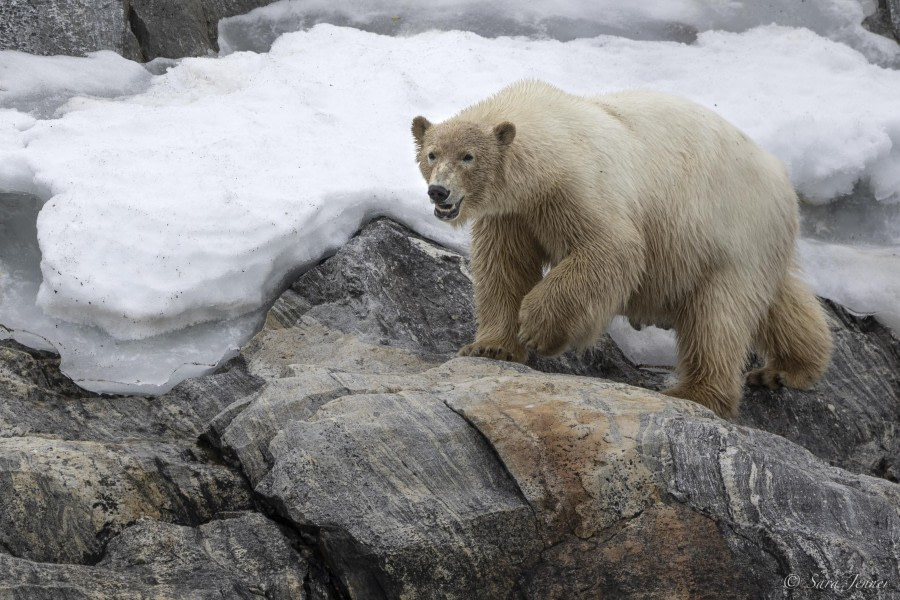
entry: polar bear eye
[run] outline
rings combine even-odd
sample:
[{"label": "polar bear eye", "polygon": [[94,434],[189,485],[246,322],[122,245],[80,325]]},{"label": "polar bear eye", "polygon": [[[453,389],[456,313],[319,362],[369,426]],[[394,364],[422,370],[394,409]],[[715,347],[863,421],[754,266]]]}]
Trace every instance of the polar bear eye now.
[{"label": "polar bear eye", "polygon": [[474,156],[472,154],[468,153],[464,155],[462,160],[465,162],[470,162],[474,160]]},{"label": "polar bear eye", "polygon": [[428,160],[430,161],[434,161],[436,157],[434,153],[433,152],[429,152],[427,155]]}]

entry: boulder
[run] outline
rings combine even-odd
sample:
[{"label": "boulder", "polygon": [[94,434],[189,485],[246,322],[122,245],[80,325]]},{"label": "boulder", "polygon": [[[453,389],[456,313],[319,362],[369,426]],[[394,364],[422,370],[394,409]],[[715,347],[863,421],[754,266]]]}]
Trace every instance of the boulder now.
[{"label": "boulder", "polygon": [[18,50],[41,55],[79,55],[98,50],[113,50],[132,60],[147,61],[160,57],[177,58],[188,56],[201,56],[218,51],[217,24],[220,19],[245,13],[273,0],[5,0],[0,7],[0,49]]},{"label": "boulder", "polygon": [[274,0],[125,0],[129,29],[136,39],[141,60],[148,61],[157,58],[178,58],[188,56],[201,56],[219,51],[217,25],[220,19],[246,13],[255,8],[268,4]]},{"label": "boulder", "polygon": [[[290,374],[292,364],[315,364],[350,372],[415,372],[436,366],[454,356],[457,349],[474,338],[475,326],[472,284],[463,257],[420,238],[396,223],[383,219],[372,223],[333,257],[302,276],[272,305],[264,330],[242,351],[250,371],[265,379]],[[896,434],[900,416],[900,342],[872,317],[858,318],[833,303],[826,302],[835,339],[835,355],[825,377],[809,391],[746,388],[738,422],[786,437],[833,464],[857,472],[897,480],[900,461],[900,437]],[[585,353],[569,353],[552,359],[532,357],[527,365],[540,371],[598,377],[658,391],[664,387],[665,374],[635,367],[607,335],[603,336],[596,347]]]},{"label": "boulder", "polygon": [[212,420],[205,437],[245,472],[256,493],[286,522],[313,535],[310,541],[345,595],[352,598],[594,598],[598,597],[709,598],[814,597],[823,581],[847,588],[848,595],[863,593],[850,585],[869,586],[866,597],[889,597],[900,581],[894,540],[900,529],[900,486],[890,480],[896,464],[900,358],[895,338],[873,321],[854,317],[830,305],[837,346],[835,362],[824,381],[809,391],[749,391],[739,423],[724,422],[702,406],[631,385],[660,386],[662,376],[636,368],[606,339],[594,352],[529,363],[536,368],[484,359],[454,358],[454,351],[474,334],[471,287],[464,259],[382,219],[369,225],[337,254],[300,278],[272,307],[264,329],[242,352],[248,372],[267,383],[231,404]]},{"label": "boulder", "polygon": [[113,50],[128,58],[136,59],[139,55],[137,42],[128,26],[127,15],[123,0],[4,0],[0,5],[0,50],[18,50],[39,55],[82,55],[88,52],[100,50]]}]

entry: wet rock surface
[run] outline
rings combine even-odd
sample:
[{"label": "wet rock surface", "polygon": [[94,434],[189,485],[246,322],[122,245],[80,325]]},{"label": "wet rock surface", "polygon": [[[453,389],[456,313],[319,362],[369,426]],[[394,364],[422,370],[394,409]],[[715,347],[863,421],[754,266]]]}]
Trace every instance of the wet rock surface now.
[{"label": "wet rock surface", "polygon": [[657,394],[665,375],[635,368],[607,337],[592,352],[518,364],[454,356],[474,333],[471,284],[464,259],[387,220],[374,221],[335,255],[302,276],[272,307],[264,329],[216,375],[184,382],[160,399],[87,395],[60,375],[56,358],[3,341],[0,350],[0,598],[51,598],[61,588],[71,597],[474,598],[821,598],[814,581],[846,586],[855,574],[872,588],[846,588],[841,598],[893,598],[900,592],[900,488],[897,478],[900,355],[896,338],[876,323],[830,306],[837,350],[827,377],[809,392],[748,390],[737,422],[724,421],[697,404]]}]

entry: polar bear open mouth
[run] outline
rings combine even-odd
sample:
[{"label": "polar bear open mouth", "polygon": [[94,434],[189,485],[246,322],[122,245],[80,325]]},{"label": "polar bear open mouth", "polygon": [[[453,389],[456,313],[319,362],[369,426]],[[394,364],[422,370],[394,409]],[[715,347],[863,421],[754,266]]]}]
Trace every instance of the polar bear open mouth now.
[{"label": "polar bear open mouth", "polygon": [[464,198],[460,198],[451,208],[443,209],[436,205],[434,209],[434,213],[436,217],[442,220],[450,220],[455,219],[458,215]]}]

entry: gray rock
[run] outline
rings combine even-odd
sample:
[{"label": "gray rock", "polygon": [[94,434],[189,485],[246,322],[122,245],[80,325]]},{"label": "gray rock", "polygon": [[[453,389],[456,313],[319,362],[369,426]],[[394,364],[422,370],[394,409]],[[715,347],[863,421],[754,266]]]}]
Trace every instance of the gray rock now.
[{"label": "gray rock", "polygon": [[[482,359],[453,359],[454,351],[474,334],[470,284],[463,259],[386,220],[373,222],[337,254],[299,279],[273,306],[265,328],[242,352],[249,373],[267,382],[255,392],[236,400],[211,421],[206,437],[243,469],[253,487],[282,518],[308,533],[345,594],[352,598],[554,598],[639,597],[744,598],[819,597],[814,584],[826,580],[846,587],[855,573],[880,590],[845,589],[846,597],[887,598],[899,590],[900,485],[833,467],[784,437],[719,419],[700,405],[594,377],[541,373],[524,366]],[[741,421],[774,429],[836,464],[890,478],[897,454],[898,358],[896,339],[872,320],[858,319],[832,305],[837,359],[823,382],[809,392],[749,392]],[[599,375],[656,388],[662,377],[633,367],[609,340],[592,353],[530,363],[548,371]]]},{"label": "gray rock", "polygon": [[[222,511],[246,510],[253,507],[253,498],[240,472],[222,464],[194,442],[204,423],[223,407],[215,402],[216,395],[204,394],[205,401],[191,403],[184,400],[194,382],[167,398],[111,398],[89,394],[65,380],[58,370],[58,359],[48,354],[25,349],[12,341],[0,342],[0,483],[0,548],[15,556],[41,561],[64,562],[91,562],[101,555],[107,541],[140,517],[187,525],[198,525]],[[220,389],[227,373],[212,377],[207,389]],[[237,389],[245,390],[253,378],[245,378]]]},{"label": "gray rock", "polygon": [[242,473],[224,463],[218,453],[197,442],[197,436],[229,403],[256,392],[265,382],[247,372],[243,359],[234,359],[218,374],[185,382],[161,398],[97,396],[76,387],[59,372],[59,358],[6,341],[0,342],[0,598],[218,598],[223,597],[332,598],[334,588],[310,551],[296,538],[286,539],[272,522],[258,513],[220,522],[219,517],[259,506]]},{"label": "gray rock", "polygon": [[822,380],[808,391],[785,389],[774,392],[757,388],[746,388],[738,423],[775,433],[803,446],[821,458],[851,471],[882,477],[895,482],[900,481],[900,342],[872,317],[855,317],[834,303],[826,302],[830,316],[835,348],[831,364]]},{"label": "gray rock", "polygon": [[211,52],[218,52],[217,34],[217,22],[223,18],[246,13],[255,8],[269,4],[271,0],[126,0],[130,30],[136,38],[142,59],[148,61],[159,57],[174,58],[205,55]]},{"label": "gray rock", "polygon": [[900,0],[878,0],[875,11],[863,21],[863,26],[868,30],[900,42]]},{"label": "gray rock", "polygon": [[82,55],[87,52],[106,49],[118,52],[129,58],[137,58],[136,43],[127,25],[126,14],[122,0],[4,0],[0,5],[0,50],[15,50],[44,55]]},{"label": "gray rock", "polygon": [[[264,331],[243,351],[252,372],[265,379],[287,376],[291,364],[316,364],[348,372],[416,372],[431,368],[454,356],[457,349],[473,339],[475,330],[472,286],[462,256],[430,243],[388,219],[373,222],[329,260],[299,278],[272,306]],[[828,302],[836,344],[833,362],[822,381],[809,391],[746,389],[738,422],[783,435],[831,463],[855,471],[896,480],[900,456],[900,342],[885,328],[870,318],[858,318]],[[543,372],[593,376],[656,390],[663,388],[664,375],[635,367],[608,336],[603,336],[596,347],[583,354],[570,353],[553,359],[532,356],[528,365]]]},{"label": "gray rock", "polygon": [[325,405],[310,421],[297,420],[280,431],[269,447],[275,465],[256,489],[296,525],[316,529],[323,554],[351,597],[420,598],[505,597],[524,561],[540,547],[530,509],[522,500],[516,485],[495,459],[489,445],[464,420],[427,392],[403,392],[396,394],[357,395],[340,398]]},{"label": "gray rock", "polygon": [[0,6],[0,49],[19,50],[35,54],[52,55],[56,54],[79,55],[98,50],[113,50],[130,59],[148,61],[158,57],[175,58],[204,55],[217,51],[217,23],[222,18],[242,14],[269,3],[273,0],[5,0]]},{"label": "gray rock", "polygon": [[291,540],[273,523],[257,514],[246,514],[213,521],[195,528],[177,526],[144,519],[131,526],[110,542],[104,559],[93,566],[39,563],[0,554],[0,597],[12,599],[49,600],[115,600],[155,598],[206,599],[261,597],[288,600],[310,598],[303,589],[308,567],[303,558],[293,549]]},{"label": "gray rock", "polygon": [[884,3],[888,11],[890,17],[890,21],[894,36],[897,41],[900,42],[900,0],[884,0]]},{"label": "gray rock", "polygon": [[[725,422],[698,404],[659,395],[662,374],[638,369],[607,338],[591,353],[531,361],[530,366],[454,356],[474,333],[471,287],[464,259],[384,219],[370,224],[337,254],[302,276],[272,307],[263,330],[218,374],[182,383],[163,398],[108,398],[84,393],[59,374],[57,358],[0,341],[0,598],[210,597],[347,598],[821,598],[816,582],[842,586],[841,598],[891,598],[900,592],[900,487],[896,478],[900,358],[897,340],[875,322],[830,306],[837,348],[833,364],[823,381],[810,391],[748,391],[739,423]],[[215,518],[258,507],[288,530],[257,512],[221,522]],[[876,587],[869,590],[848,587],[854,574]]]}]

